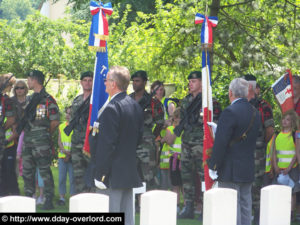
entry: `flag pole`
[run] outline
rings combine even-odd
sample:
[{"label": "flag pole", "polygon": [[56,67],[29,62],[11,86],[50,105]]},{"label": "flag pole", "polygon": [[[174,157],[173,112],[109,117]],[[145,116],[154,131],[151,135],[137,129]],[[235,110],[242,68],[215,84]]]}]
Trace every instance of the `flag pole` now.
[{"label": "flag pole", "polygon": [[201,35],[202,62],[202,89],[203,93],[202,98],[203,123],[204,134],[203,143],[203,165],[204,171],[205,189],[208,190],[212,187],[213,183],[212,179],[209,176],[207,163],[206,161],[210,156],[212,150],[213,142],[213,135],[211,127],[206,123],[212,121],[213,113],[212,94],[210,78],[210,69],[209,52],[212,48],[212,28],[217,26],[218,21],[217,17],[207,16],[208,10],[208,4],[206,0],[206,10],[205,15],[199,14],[201,13],[196,13],[195,22],[197,24],[202,24]]}]

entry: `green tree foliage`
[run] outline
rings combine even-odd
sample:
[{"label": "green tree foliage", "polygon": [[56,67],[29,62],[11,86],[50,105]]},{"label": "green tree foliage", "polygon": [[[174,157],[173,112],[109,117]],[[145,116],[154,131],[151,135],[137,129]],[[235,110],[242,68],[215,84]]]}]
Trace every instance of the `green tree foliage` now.
[{"label": "green tree foliage", "polygon": [[0,12],[1,10],[0,18],[9,20],[18,19],[24,20],[25,19],[27,15],[31,14],[33,11],[32,5],[30,0],[3,0],[0,4]]},{"label": "green tree foliage", "polygon": [[65,74],[67,77],[76,79],[83,70],[93,70],[93,64],[94,54],[88,51],[88,45],[87,40],[89,28],[86,24],[82,25],[82,22],[74,23],[70,22],[66,19],[53,21],[41,16],[37,14],[30,16],[24,21],[19,21],[12,24],[7,24],[5,20],[0,22],[0,38],[1,42],[0,49],[1,54],[0,59],[0,71],[5,72],[12,72],[18,77],[23,77],[28,70],[35,68],[39,69],[50,75]]},{"label": "green tree foliage", "polygon": [[[114,8],[118,8],[120,18],[124,17],[123,16],[123,11],[125,11],[127,7],[127,5],[131,5],[132,10],[130,15],[127,15],[127,25],[130,25],[131,22],[135,21],[136,15],[137,17],[137,12],[143,12],[147,14],[156,13],[155,0],[138,0],[140,1],[132,0],[104,0],[103,3],[111,2]],[[90,19],[89,10],[89,8],[90,0],[69,0],[68,3],[71,7],[70,6],[70,11],[74,18],[77,19],[83,19],[85,20]],[[163,0],[163,3],[172,3],[175,1],[173,0]],[[115,20],[117,21],[112,21],[117,23],[121,21],[119,20]],[[60,1],[58,0],[54,0],[54,2]]]},{"label": "green tree foliage", "polygon": [[[153,11],[155,8],[155,1],[153,0],[141,0],[137,1],[133,0],[105,0],[100,2],[104,2],[102,3],[110,2],[115,5],[119,4],[120,3],[122,8],[128,4],[133,5],[134,9],[135,9],[134,11],[153,12]],[[82,5],[83,6],[90,3],[90,0],[69,0],[68,3],[69,4],[73,6],[76,11],[81,10],[83,9]],[[56,2],[60,0],[54,0]]]}]

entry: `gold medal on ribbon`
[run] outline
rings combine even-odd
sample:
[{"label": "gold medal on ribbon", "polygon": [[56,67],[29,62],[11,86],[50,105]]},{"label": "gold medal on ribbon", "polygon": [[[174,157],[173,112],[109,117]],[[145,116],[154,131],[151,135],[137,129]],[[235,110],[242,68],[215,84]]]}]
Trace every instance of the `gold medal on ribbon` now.
[{"label": "gold medal on ribbon", "polygon": [[93,136],[97,135],[95,134],[99,132],[99,124],[100,126],[99,122],[97,122],[95,121],[93,125],[92,132],[92,136]]}]

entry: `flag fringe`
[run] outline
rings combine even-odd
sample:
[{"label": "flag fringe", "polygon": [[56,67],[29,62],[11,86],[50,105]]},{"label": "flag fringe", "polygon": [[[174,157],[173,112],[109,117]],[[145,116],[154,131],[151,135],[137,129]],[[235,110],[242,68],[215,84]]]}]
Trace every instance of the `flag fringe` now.
[{"label": "flag fringe", "polygon": [[90,152],[84,151],[83,149],[82,153],[88,157],[90,158],[91,157]]},{"label": "flag fringe", "polygon": [[95,38],[102,40],[108,41],[109,40],[109,36],[107,35],[94,34]]},{"label": "flag fringe", "polygon": [[93,51],[102,52],[106,52],[106,47],[94,46],[89,46],[89,48],[88,46],[89,50]]},{"label": "flag fringe", "polygon": [[211,157],[212,153],[212,148],[210,148],[206,150],[206,153],[208,157]]}]

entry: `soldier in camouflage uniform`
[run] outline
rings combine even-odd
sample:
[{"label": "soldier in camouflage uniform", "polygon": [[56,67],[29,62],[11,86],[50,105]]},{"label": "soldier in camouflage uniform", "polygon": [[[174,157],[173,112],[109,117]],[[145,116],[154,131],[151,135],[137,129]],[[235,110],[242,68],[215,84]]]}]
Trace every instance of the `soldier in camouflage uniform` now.
[{"label": "soldier in camouflage uniform", "polygon": [[[203,179],[202,157],[203,147],[203,121],[201,115],[200,117],[201,103],[198,110],[189,120],[188,124],[185,125],[183,134],[182,135],[182,142],[181,165],[181,173],[183,185],[184,194],[185,206],[179,215],[179,218],[194,218],[195,189],[196,185],[195,182],[198,175],[202,181]],[[197,95],[202,95],[202,84],[201,80],[202,74],[198,71],[194,71],[189,74],[188,78],[189,82],[189,94],[182,100],[181,105],[181,118],[184,118],[185,111]]]},{"label": "soldier in camouflage uniform", "polygon": [[260,190],[264,185],[264,181],[266,161],[266,146],[269,141],[273,135],[274,131],[274,123],[272,109],[270,105],[260,97],[255,94],[256,86],[256,77],[250,74],[248,74],[243,77],[250,83],[249,91],[248,100],[259,112],[261,117],[261,122],[262,126],[259,130],[259,134],[256,142],[255,157],[255,179],[254,183],[252,187],[252,199],[254,215],[254,221],[255,225],[259,223],[259,217],[260,195]]},{"label": "soldier in camouflage uniform", "polygon": [[[15,122],[15,118],[16,114],[14,107],[13,102],[5,93],[5,91],[6,87],[1,94],[0,92],[0,193],[3,193],[3,190],[1,186],[2,182],[6,182],[2,180],[2,162],[4,153],[5,145],[5,134],[6,130],[12,126]],[[9,74],[2,74],[0,78],[0,87],[2,87],[6,81],[11,75]],[[11,86],[11,82],[10,81],[7,85],[7,86]],[[15,80],[15,77],[10,80]]]},{"label": "soldier in camouflage uniform", "polygon": [[[187,125],[185,123],[184,131],[182,135],[182,142],[181,165],[181,173],[183,185],[184,193],[185,206],[179,215],[179,218],[194,218],[194,207],[196,199],[195,190],[197,185],[196,182],[199,176],[201,181],[205,180],[204,179],[204,175],[202,163],[203,143],[203,120],[201,116],[200,117],[201,103],[198,109],[190,119],[189,117]],[[182,100],[181,107],[181,118],[184,118],[185,111],[191,103],[195,97],[202,94],[202,75],[200,71],[194,71],[189,74],[188,78],[189,82],[189,94]],[[214,112],[214,117],[218,117],[221,111],[219,106]],[[214,105],[220,105],[215,103]],[[202,199],[202,194],[200,198]],[[217,113],[215,116],[215,112]]]},{"label": "soldier in camouflage uniform", "polygon": [[[71,156],[72,160],[74,177],[75,191],[76,193],[80,193],[89,191],[90,186],[90,181],[88,173],[89,163],[89,158],[83,154],[83,149],[86,131],[89,114],[88,110],[84,115],[80,115],[79,122],[75,125],[71,141]],[[71,120],[73,119],[78,109],[89,96],[91,95],[93,82],[93,74],[90,70],[81,74],[80,81],[83,90],[83,94],[76,97],[73,102],[71,108]]]},{"label": "soldier in camouflage uniform", "polygon": [[[158,187],[159,183],[156,177],[157,170],[156,161],[156,151],[155,138],[159,135],[164,123],[164,115],[163,106],[159,100],[153,97],[150,102],[144,110],[144,127],[143,131],[142,142],[137,148],[138,168],[142,180],[146,182],[147,186],[147,190],[152,190]],[[146,92],[145,88],[147,81],[147,75],[146,71],[136,71],[131,77],[133,82],[133,86],[134,92],[129,96],[138,101],[143,98],[147,98],[150,94]],[[153,132],[152,130],[155,125],[155,129]]]},{"label": "soldier in camouflage uniform", "polygon": [[50,166],[52,161],[52,143],[51,136],[59,124],[59,109],[54,98],[47,93],[43,87],[44,79],[44,74],[40,71],[34,70],[28,73],[28,88],[34,91],[33,95],[29,96],[28,101],[29,101],[28,105],[33,104],[33,99],[36,99],[36,95],[40,97],[35,108],[37,110],[33,112],[28,112],[27,107],[25,110],[25,116],[32,115],[34,117],[27,121],[24,130],[24,138],[22,154],[23,162],[23,168],[24,190],[26,196],[32,197],[35,193],[35,178],[36,168],[38,168],[45,185],[44,192],[46,199],[42,209],[46,210],[53,209],[54,183]]}]

